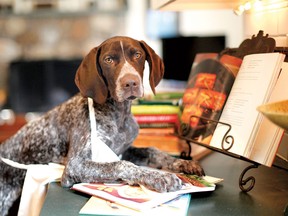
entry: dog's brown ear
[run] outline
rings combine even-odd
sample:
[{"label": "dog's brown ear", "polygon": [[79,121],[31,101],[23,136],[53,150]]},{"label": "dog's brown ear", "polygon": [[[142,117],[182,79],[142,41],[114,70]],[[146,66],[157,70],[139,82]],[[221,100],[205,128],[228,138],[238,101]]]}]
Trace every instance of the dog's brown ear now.
[{"label": "dog's brown ear", "polygon": [[108,93],[108,89],[105,83],[98,70],[97,63],[97,54],[100,48],[96,47],[95,48],[91,50],[81,63],[76,73],[75,80],[75,82],[80,91],[81,94],[85,97],[91,97],[97,103],[102,104],[106,101]]},{"label": "dog's brown ear", "polygon": [[140,41],[140,43],[143,49],[145,50],[146,54],[146,60],[148,61],[150,69],[150,73],[149,80],[151,88],[154,94],[155,94],[155,88],[163,77],[164,73],[164,64],[162,60],[155,52],[152,48],[143,41]]}]

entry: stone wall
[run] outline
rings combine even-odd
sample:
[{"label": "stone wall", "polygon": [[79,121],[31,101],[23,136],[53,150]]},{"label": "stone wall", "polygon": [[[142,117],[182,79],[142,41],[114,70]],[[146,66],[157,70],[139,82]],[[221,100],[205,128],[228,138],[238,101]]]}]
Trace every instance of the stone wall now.
[{"label": "stone wall", "polygon": [[37,59],[58,59],[81,58],[92,48],[100,44],[103,40],[112,36],[125,34],[125,14],[123,10],[114,12],[110,12],[87,14],[78,14],[74,15],[70,14],[66,15],[45,13],[42,17],[41,14],[34,15],[21,15],[1,16],[0,21],[0,109],[5,97],[5,92],[7,80],[9,63],[16,59],[34,60]]}]

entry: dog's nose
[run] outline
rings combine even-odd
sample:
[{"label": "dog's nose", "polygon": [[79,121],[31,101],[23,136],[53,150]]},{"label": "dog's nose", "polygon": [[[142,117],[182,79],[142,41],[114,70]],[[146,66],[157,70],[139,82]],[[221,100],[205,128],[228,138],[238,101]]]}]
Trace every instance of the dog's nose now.
[{"label": "dog's nose", "polygon": [[128,88],[132,88],[130,87],[134,88],[132,87],[137,87],[137,83],[133,80],[128,80],[125,84],[125,86],[123,87]]},{"label": "dog's nose", "polygon": [[135,77],[137,76],[129,75],[131,76],[126,76],[121,79],[121,81],[123,88],[128,89],[133,89],[138,87],[139,86],[139,82],[137,78]]}]

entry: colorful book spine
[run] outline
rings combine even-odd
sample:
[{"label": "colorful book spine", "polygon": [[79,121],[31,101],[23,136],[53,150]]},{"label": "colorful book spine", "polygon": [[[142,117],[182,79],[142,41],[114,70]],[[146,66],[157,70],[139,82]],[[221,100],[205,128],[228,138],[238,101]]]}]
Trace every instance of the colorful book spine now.
[{"label": "colorful book spine", "polygon": [[153,136],[157,135],[157,136],[169,134],[168,135],[174,134],[176,132],[174,127],[168,127],[166,128],[140,128],[139,133],[139,134],[144,135],[151,135],[149,136],[153,135]]},{"label": "colorful book spine", "polygon": [[154,124],[154,125],[159,123],[162,124],[173,124],[177,127],[179,126],[180,122],[178,114],[162,114],[164,115],[158,114],[154,114],[149,115],[134,115],[134,117],[140,126],[142,125],[140,124]]},{"label": "colorful book spine", "polygon": [[180,114],[180,108],[179,106],[167,105],[132,105],[131,110],[132,114],[136,115],[152,114]]}]

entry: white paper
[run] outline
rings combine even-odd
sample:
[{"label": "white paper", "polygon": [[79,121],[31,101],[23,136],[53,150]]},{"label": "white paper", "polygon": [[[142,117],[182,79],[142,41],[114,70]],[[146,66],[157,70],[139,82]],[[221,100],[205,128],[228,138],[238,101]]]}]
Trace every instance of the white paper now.
[{"label": "white paper", "polygon": [[53,164],[45,165],[37,164],[35,165],[28,165],[27,173],[26,174],[22,192],[18,213],[18,216],[37,216],[40,214],[42,206],[44,202],[47,188],[47,183],[60,179],[64,170],[64,166],[57,164]]}]

